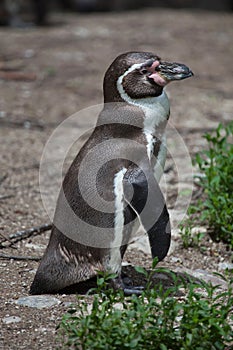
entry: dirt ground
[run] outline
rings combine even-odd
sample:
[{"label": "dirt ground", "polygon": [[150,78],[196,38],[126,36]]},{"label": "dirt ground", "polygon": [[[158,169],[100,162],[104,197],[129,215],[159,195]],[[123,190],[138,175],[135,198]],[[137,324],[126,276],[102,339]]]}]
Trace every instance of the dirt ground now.
[{"label": "dirt ground", "polygon": [[[20,29],[2,28],[0,32],[0,132],[1,162],[0,185],[0,232],[6,236],[22,229],[50,222],[41,201],[38,179],[39,165],[44,145],[56,126],[72,114],[82,109],[102,102],[102,81],[104,72],[113,59],[120,53],[132,50],[155,52],[165,59],[185,63],[193,70],[195,76],[183,82],[171,85],[166,89],[169,93],[171,106],[171,121],[182,137],[191,156],[205,147],[205,143],[201,136],[203,132],[211,130],[220,122],[226,122],[232,119],[233,53],[232,41],[233,33],[233,18],[231,14],[189,11],[150,9],[136,12],[85,15],[57,14],[50,17],[51,26],[43,28]],[[67,309],[67,302],[75,302],[75,295],[59,295],[60,304],[43,310],[17,305],[13,302],[20,297],[28,295],[29,288],[38,265],[37,261],[19,261],[11,259],[0,259],[1,280],[0,311],[0,349],[53,349],[61,347],[55,331],[61,316]],[[230,254],[222,244],[210,243],[207,239],[205,252],[195,249],[182,250],[180,239],[174,234],[175,248],[160,266],[167,266],[171,269],[178,267],[206,270],[210,272],[219,271],[219,263],[230,261]],[[48,240],[49,232],[16,243],[16,249],[2,247],[0,253],[10,255],[41,256]],[[147,267],[151,264],[150,256],[131,248],[124,259],[130,263]],[[171,174],[168,178],[168,207],[173,210],[172,199],[178,185]],[[185,160],[182,165],[184,174],[188,175],[183,180],[183,202],[190,187],[190,175],[186,171]],[[3,319],[11,316],[21,317],[19,322],[4,324]],[[183,150],[177,149],[179,160],[183,158]]]}]

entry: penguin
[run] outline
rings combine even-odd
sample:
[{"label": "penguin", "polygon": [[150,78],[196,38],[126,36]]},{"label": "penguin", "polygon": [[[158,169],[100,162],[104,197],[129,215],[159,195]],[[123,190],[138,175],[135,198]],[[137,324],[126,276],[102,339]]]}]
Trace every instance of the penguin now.
[{"label": "penguin", "polygon": [[38,268],[30,289],[30,294],[55,293],[67,287],[92,278],[100,271],[111,273],[113,277],[110,284],[114,289],[123,289],[126,294],[137,293],[138,286],[125,285],[121,270],[123,257],[132,236],[139,224],[143,226],[149,240],[152,258],[157,258],[159,262],[166,256],[170,245],[171,231],[168,211],[159,184],[166,158],[166,146],[165,129],[170,113],[169,101],[164,88],[170,81],[177,81],[193,76],[192,71],[184,64],[162,61],[160,57],[150,52],[128,52],[118,56],[107,69],[103,83],[104,106],[98,117],[96,125],[90,137],[78,153],[65,176],[58,199],[49,242]]}]

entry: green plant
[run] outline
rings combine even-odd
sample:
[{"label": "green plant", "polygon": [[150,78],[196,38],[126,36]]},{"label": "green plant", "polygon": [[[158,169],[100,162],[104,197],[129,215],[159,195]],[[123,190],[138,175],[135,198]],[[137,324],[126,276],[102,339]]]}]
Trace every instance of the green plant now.
[{"label": "green plant", "polygon": [[[187,233],[183,228],[192,222],[192,227],[199,223],[207,225],[211,237],[217,241],[222,241],[228,244],[233,248],[233,122],[231,122],[225,126],[219,124],[216,130],[210,134],[208,133],[203,136],[207,141],[208,145],[208,149],[196,155],[195,162],[198,166],[202,174],[198,176],[199,184],[203,190],[202,198],[198,200],[195,204],[190,207],[188,212],[189,220],[181,225],[181,235],[185,245],[187,245]],[[193,242],[189,240],[188,244],[192,246]]]},{"label": "green plant", "polygon": [[[156,350],[184,350],[193,349],[208,350],[223,349],[233,341],[232,315],[231,314],[233,301],[231,285],[225,293],[217,295],[216,288],[206,283],[198,284],[177,280],[173,273],[174,285],[166,290],[161,285],[152,289],[148,287],[143,291],[141,296],[132,295],[126,298],[121,291],[116,291],[109,289],[102,290],[106,285],[106,279],[101,275],[89,313],[86,300],[79,297],[77,305],[64,315],[59,327],[62,332],[64,348],[88,350],[124,350],[128,349],[143,350],[151,349]],[[186,291],[183,297],[174,297],[181,289]]]},{"label": "green plant", "polygon": [[[205,234],[205,233],[195,230],[194,232],[195,227],[195,223],[192,219],[191,217],[190,217],[185,220],[179,226],[179,233],[180,233],[183,245],[184,248],[195,247],[200,247],[200,244]],[[204,247],[201,248],[204,249]]]}]

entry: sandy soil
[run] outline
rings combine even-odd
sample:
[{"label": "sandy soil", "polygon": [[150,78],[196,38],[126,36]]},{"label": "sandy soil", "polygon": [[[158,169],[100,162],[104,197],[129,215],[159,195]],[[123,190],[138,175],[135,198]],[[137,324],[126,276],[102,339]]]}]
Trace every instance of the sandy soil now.
[{"label": "sandy soil", "polygon": [[[51,19],[52,25],[45,28],[23,29],[0,29],[0,84],[1,88],[0,103],[0,145],[1,149],[0,198],[0,232],[6,236],[18,230],[50,222],[41,201],[38,180],[39,165],[44,145],[56,126],[72,114],[82,109],[102,102],[102,79],[107,66],[119,53],[132,50],[153,51],[165,59],[185,63],[195,72],[195,77],[179,84],[171,84],[168,89],[171,105],[171,121],[185,142],[191,156],[205,147],[205,143],[201,136],[203,132],[214,128],[218,123],[231,120],[233,106],[232,91],[233,81],[232,54],[233,18],[230,14],[203,12],[149,9],[116,14],[66,15],[56,14]],[[61,316],[67,309],[67,301],[75,301],[75,295],[59,295],[60,305],[41,310],[16,305],[13,301],[22,296],[27,296],[38,262],[0,259],[1,283],[0,320],[1,324],[0,339],[0,349],[55,349],[60,343],[55,334],[55,329]],[[167,257],[162,265],[172,268],[179,266],[192,269],[205,269],[211,272],[219,270],[219,262],[230,261],[229,253],[222,244],[205,242],[207,248],[204,253],[196,249],[183,250],[179,238],[175,237],[176,246],[171,255]],[[2,248],[1,253],[10,255],[41,256],[50,235],[46,233],[17,243],[16,248]],[[125,260],[137,265],[150,266],[150,257],[141,252],[130,249]],[[167,195],[171,212],[174,208],[172,199],[177,187],[174,174],[168,177],[168,191]],[[183,181],[185,202],[188,188],[190,194],[190,174],[186,173],[185,160],[181,166],[186,177]],[[20,322],[5,324],[2,319],[9,316],[17,316],[21,318]],[[183,150],[177,150],[181,161],[183,157]]]}]

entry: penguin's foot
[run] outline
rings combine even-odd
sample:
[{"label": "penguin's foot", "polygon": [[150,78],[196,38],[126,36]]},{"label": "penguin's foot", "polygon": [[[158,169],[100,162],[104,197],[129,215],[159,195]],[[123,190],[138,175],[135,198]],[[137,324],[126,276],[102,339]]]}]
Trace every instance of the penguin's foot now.
[{"label": "penguin's foot", "polygon": [[112,279],[110,285],[114,288],[112,289],[118,290],[120,289],[124,291],[124,294],[128,296],[131,295],[141,295],[142,292],[144,288],[143,286],[133,286],[131,281],[130,278],[126,277],[122,278],[121,276],[117,276],[116,278]]}]

